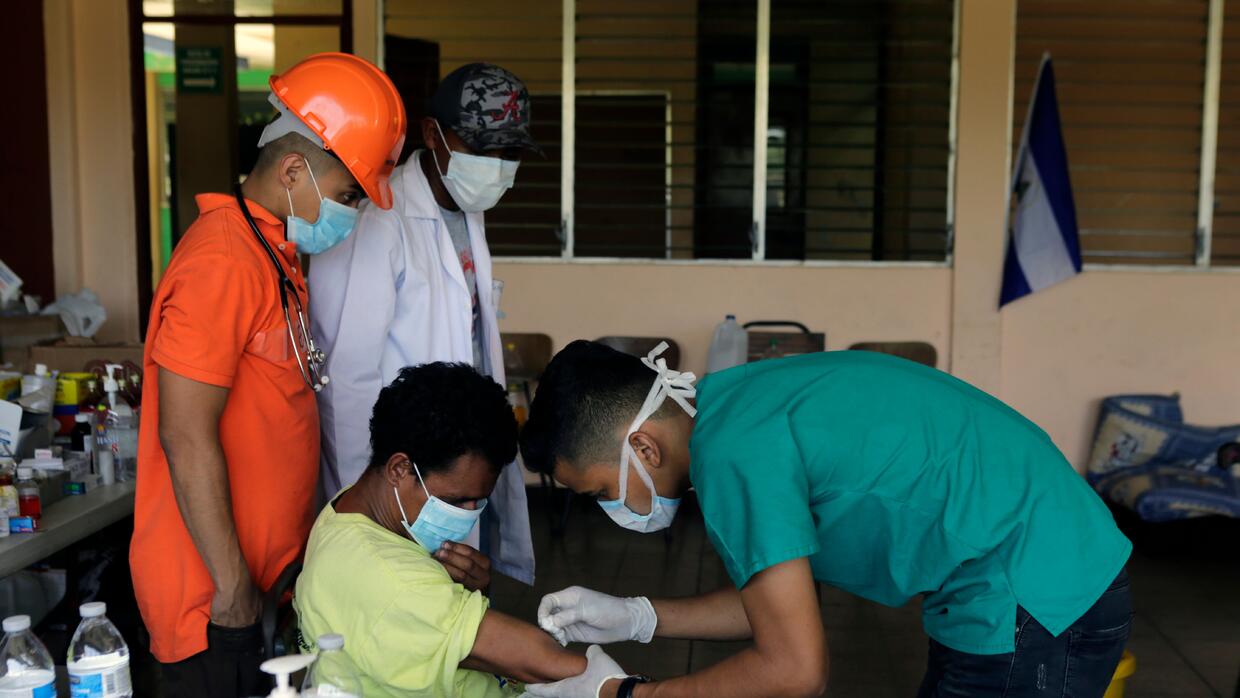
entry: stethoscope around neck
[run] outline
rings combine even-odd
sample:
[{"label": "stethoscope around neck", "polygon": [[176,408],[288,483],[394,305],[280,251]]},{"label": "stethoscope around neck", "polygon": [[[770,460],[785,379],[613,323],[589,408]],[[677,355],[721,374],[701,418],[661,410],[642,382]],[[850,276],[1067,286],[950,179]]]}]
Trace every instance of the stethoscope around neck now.
[{"label": "stethoscope around neck", "polygon": [[[250,211],[239,186],[234,191],[237,202],[251,230],[268,255],[277,273],[281,304],[289,337],[299,369],[307,385],[315,392],[321,391],[329,382],[329,377],[324,374],[326,355],[322,349],[318,348],[308,328],[302,304],[295,285],[284,269],[275,252],[262,234]],[[294,323],[289,301],[290,294],[295,304],[296,326]],[[295,329],[300,331],[300,342]]]}]

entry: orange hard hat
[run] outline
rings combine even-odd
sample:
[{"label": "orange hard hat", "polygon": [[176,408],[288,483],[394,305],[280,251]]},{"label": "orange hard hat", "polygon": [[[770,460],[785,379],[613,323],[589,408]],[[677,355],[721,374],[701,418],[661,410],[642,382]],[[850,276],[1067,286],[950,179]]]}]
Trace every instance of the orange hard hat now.
[{"label": "orange hard hat", "polygon": [[349,54],[330,52],[311,55],[279,75],[271,75],[269,83],[276,98],[322,139],[324,148],[337,156],[356,179],[366,193],[380,208],[389,209],[393,202],[388,180],[403,146],[406,133],[406,114],[398,92],[388,76],[370,62]]}]

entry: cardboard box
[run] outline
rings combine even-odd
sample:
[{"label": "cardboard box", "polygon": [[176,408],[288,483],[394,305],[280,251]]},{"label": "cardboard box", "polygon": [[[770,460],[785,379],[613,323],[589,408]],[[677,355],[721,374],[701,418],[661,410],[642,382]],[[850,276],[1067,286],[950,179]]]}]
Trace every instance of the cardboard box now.
[{"label": "cardboard box", "polygon": [[66,335],[58,315],[47,316],[35,315],[33,316],[0,316],[0,363],[12,362],[19,369],[23,368],[22,364],[26,359],[28,348],[34,344],[54,341]]},{"label": "cardboard box", "polygon": [[59,471],[43,471],[39,473],[41,479],[37,479],[40,489],[40,495],[41,505],[44,512],[51,505],[56,503],[65,497],[64,486],[70,480],[68,471],[61,470]]},{"label": "cardboard box", "polygon": [[68,337],[54,342],[37,344],[29,347],[28,367],[32,367],[39,363],[46,364],[50,369],[65,372],[75,372],[82,371],[86,364],[94,360],[105,360],[115,364],[128,360],[141,368],[143,361],[143,345],[139,343],[100,344],[88,339]]}]

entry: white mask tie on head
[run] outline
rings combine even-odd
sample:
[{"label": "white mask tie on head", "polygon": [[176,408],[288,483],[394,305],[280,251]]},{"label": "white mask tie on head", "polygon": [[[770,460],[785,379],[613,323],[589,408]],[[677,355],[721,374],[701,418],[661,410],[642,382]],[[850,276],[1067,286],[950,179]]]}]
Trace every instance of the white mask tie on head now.
[{"label": "white mask tie on head", "polygon": [[[600,500],[599,504],[618,525],[628,529],[643,532],[657,531],[669,527],[681,500],[661,497],[657,494],[651,477],[631,446],[630,438],[662,405],[669,396],[691,417],[695,417],[698,410],[688,401],[696,397],[695,374],[668,369],[666,359],[660,356],[668,347],[667,342],[661,342],[646,356],[641,359],[642,363],[654,371],[657,375],[638,414],[625,434],[620,461],[619,496],[617,500]],[[626,506],[628,472],[630,462],[651,494],[651,509],[649,514],[640,515],[633,512]]]}]

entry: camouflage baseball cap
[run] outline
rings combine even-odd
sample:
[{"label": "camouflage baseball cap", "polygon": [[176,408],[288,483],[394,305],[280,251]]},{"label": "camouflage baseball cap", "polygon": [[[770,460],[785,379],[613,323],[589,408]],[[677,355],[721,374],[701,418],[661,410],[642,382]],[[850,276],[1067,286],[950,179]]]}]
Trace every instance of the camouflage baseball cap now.
[{"label": "camouflage baseball cap", "polygon": [[531,111],[528,92],[523,82],[509,71],[493,64],[473,63],[458,68],[442,80],[432,99],[430,112],[444,128],[450,128],[472,149],[477,152],[517,147],[542,152],[529,133]]}]

